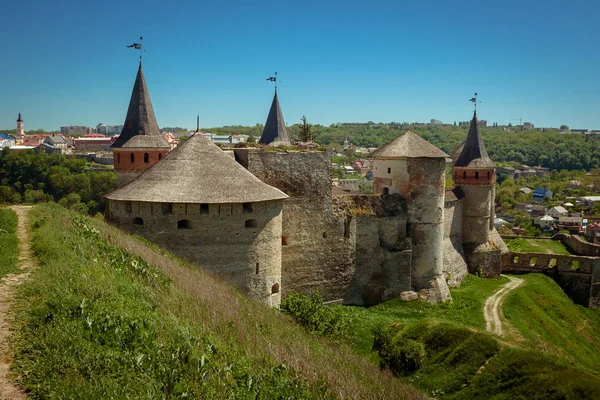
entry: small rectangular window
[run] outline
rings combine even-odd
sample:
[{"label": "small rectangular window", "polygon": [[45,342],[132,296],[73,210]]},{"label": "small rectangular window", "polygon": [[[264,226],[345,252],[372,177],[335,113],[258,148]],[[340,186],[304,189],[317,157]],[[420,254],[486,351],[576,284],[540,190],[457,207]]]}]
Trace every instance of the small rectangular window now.
[{"label": "small rectangular window", "polygon": [[383,189],[383,193],[384,195],[388,195],[389,193],[389,188],[385,187]]},{"label": "small rectangular window", "polygon": [[130,201],[126,201],[128,202],[125,202],[125,211],[129,213],[132,212],[132,203]]},{"label": "small rectangular window", "polygon": [[242,208],[243,206],[243,213],[252,213],[253,210],[252,203],[243,203]]},{"label": "small rectangular window", "polygon": [[163,215],[168,215],[173,213],[173,204],[171,203],[162,203],[162,211]]},{"label": "small rectangular window", "polygon": [[282,239],[282,245],[287,246],[288,244],[288,236],[283,236]]},{"label": "small rectangular window", "polygon": [[391,168],[388,168],[388,173],[391,173]]},{"label": "small rectangular window", "polygon": [[209,214],[209,205],[207,204],[200,204],[200,214]]}]

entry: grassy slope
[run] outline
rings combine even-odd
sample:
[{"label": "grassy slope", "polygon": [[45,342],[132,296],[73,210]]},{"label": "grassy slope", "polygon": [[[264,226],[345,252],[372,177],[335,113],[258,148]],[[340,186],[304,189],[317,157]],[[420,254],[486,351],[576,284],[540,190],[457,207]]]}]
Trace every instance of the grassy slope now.
[{"label": "grassy slope", "polygon": [[373,343],[373,329],[380,324],[390,324],[395,323],[410,324],[425,318],[456,323],[462,326],[482,330],[486,328],[482,310],[486,299],[508,280],[503,277],[496,279],[483,279],[468,274],[460,288],[452,289],[453,301],[439,306],[420,301],[410,302],[405,302],[399,299],[394,299],[370,308],[356,307],[343,307],[346,312],[356,324],[354,346],[361,354],[370,354]]},{"label": "grassy slope", "polygon": [[519,332],[511,331],[511,339],[522,346],[556,355],[573,365],[600,376],[600,320],[598,310],[593,310],[574,304],[551,278],[541,274],[527,274],[519,277],[525,280],[523,287],[510,293],[504,303],[504,314],[508,321]]},{"label": "grassy slope", "polygon": [[15,212],[9,209],[3,208],[0,211],[0,279],[7,274],[16,272],[18,269],[19,243],[16,232],[17,226],[17,216]]},{"label": "grassy slope", "polygon": [[510,250],[516,252],[545,253],[549,253],[563,255],[572,255],[561,242],[557,240],[541,240],[521,238],[507,240],[507,244]]},{"label": "grassy slope", "polygon": [[16,320],[18,326],[13,339],[16,370],[21,374],[20,383],[35,398],[172,398],[186,395],[192,398],[317,398],[340,397],[365,398],[422,398],[421,394],[398,381],[346,347],[305,333],[288,318],[262,305],[249,300],[219,281],[98,221],[73,214],[56,205],[41,205],[32,210],[32,244],[41,267],[32,273],[32,279],[19,289]]}]

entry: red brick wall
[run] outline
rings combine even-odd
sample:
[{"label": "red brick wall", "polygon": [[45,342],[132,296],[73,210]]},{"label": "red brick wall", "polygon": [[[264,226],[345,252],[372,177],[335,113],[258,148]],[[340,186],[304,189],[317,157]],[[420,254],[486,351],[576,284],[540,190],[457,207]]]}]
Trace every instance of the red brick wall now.
[{"label": "red brick wall", "polygon": [[[148,169],[168,153],[168,151],[114,151],[114,169],[118,171],[136,171]],[[145,162],[145,154],[148,154],[148,162]],[[133,162],[131,162],[131,155],[133,155]]]},{"label": "red brick wall", "polygon": [[465,184],[471,184],[475,185],[480,184],[482,185],[493,184],[495,183],[495,169],[471,169],[455,167],[453,170],[453,180],[456,185]]}]

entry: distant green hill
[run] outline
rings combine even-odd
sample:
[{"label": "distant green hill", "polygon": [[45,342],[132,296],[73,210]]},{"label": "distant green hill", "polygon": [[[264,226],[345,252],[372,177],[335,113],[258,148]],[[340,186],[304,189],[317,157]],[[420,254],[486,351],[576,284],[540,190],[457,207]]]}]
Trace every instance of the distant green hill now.
[{"label": "distant green hill", "polygon": [[147,245],[105,224],[67,210],[56,204],[37,205],[31,212],[32,246],[39,264],[29,280],[18,289],[13,347],[15,354],[14,368],[19,375],[19,383],[34,398],[120,399],[125,398],[259,399],[394,398],[420,399],[424,396],[418,391],[400,382],[344,345],[306,333],[287,316],[247,298],[219,280],[155,248]]}]

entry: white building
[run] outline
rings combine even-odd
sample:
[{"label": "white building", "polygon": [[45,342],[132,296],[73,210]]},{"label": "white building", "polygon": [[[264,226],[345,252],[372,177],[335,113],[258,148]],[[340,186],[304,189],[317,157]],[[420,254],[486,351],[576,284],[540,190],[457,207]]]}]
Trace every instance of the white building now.
[{"label": "white building", "polygon": [[561,217],[568,216],[568,210],[561,206],[556,206],[549,209],[546,214],[550,216],[555,219],[559,219]]},{"label": "white building", "polygon": [[549,215],[543,215],[545,216],[534,219],[534,224],[538,226],[538,227],[542,229],[546,229],[553,225],[555,221],[554,218]]}]

